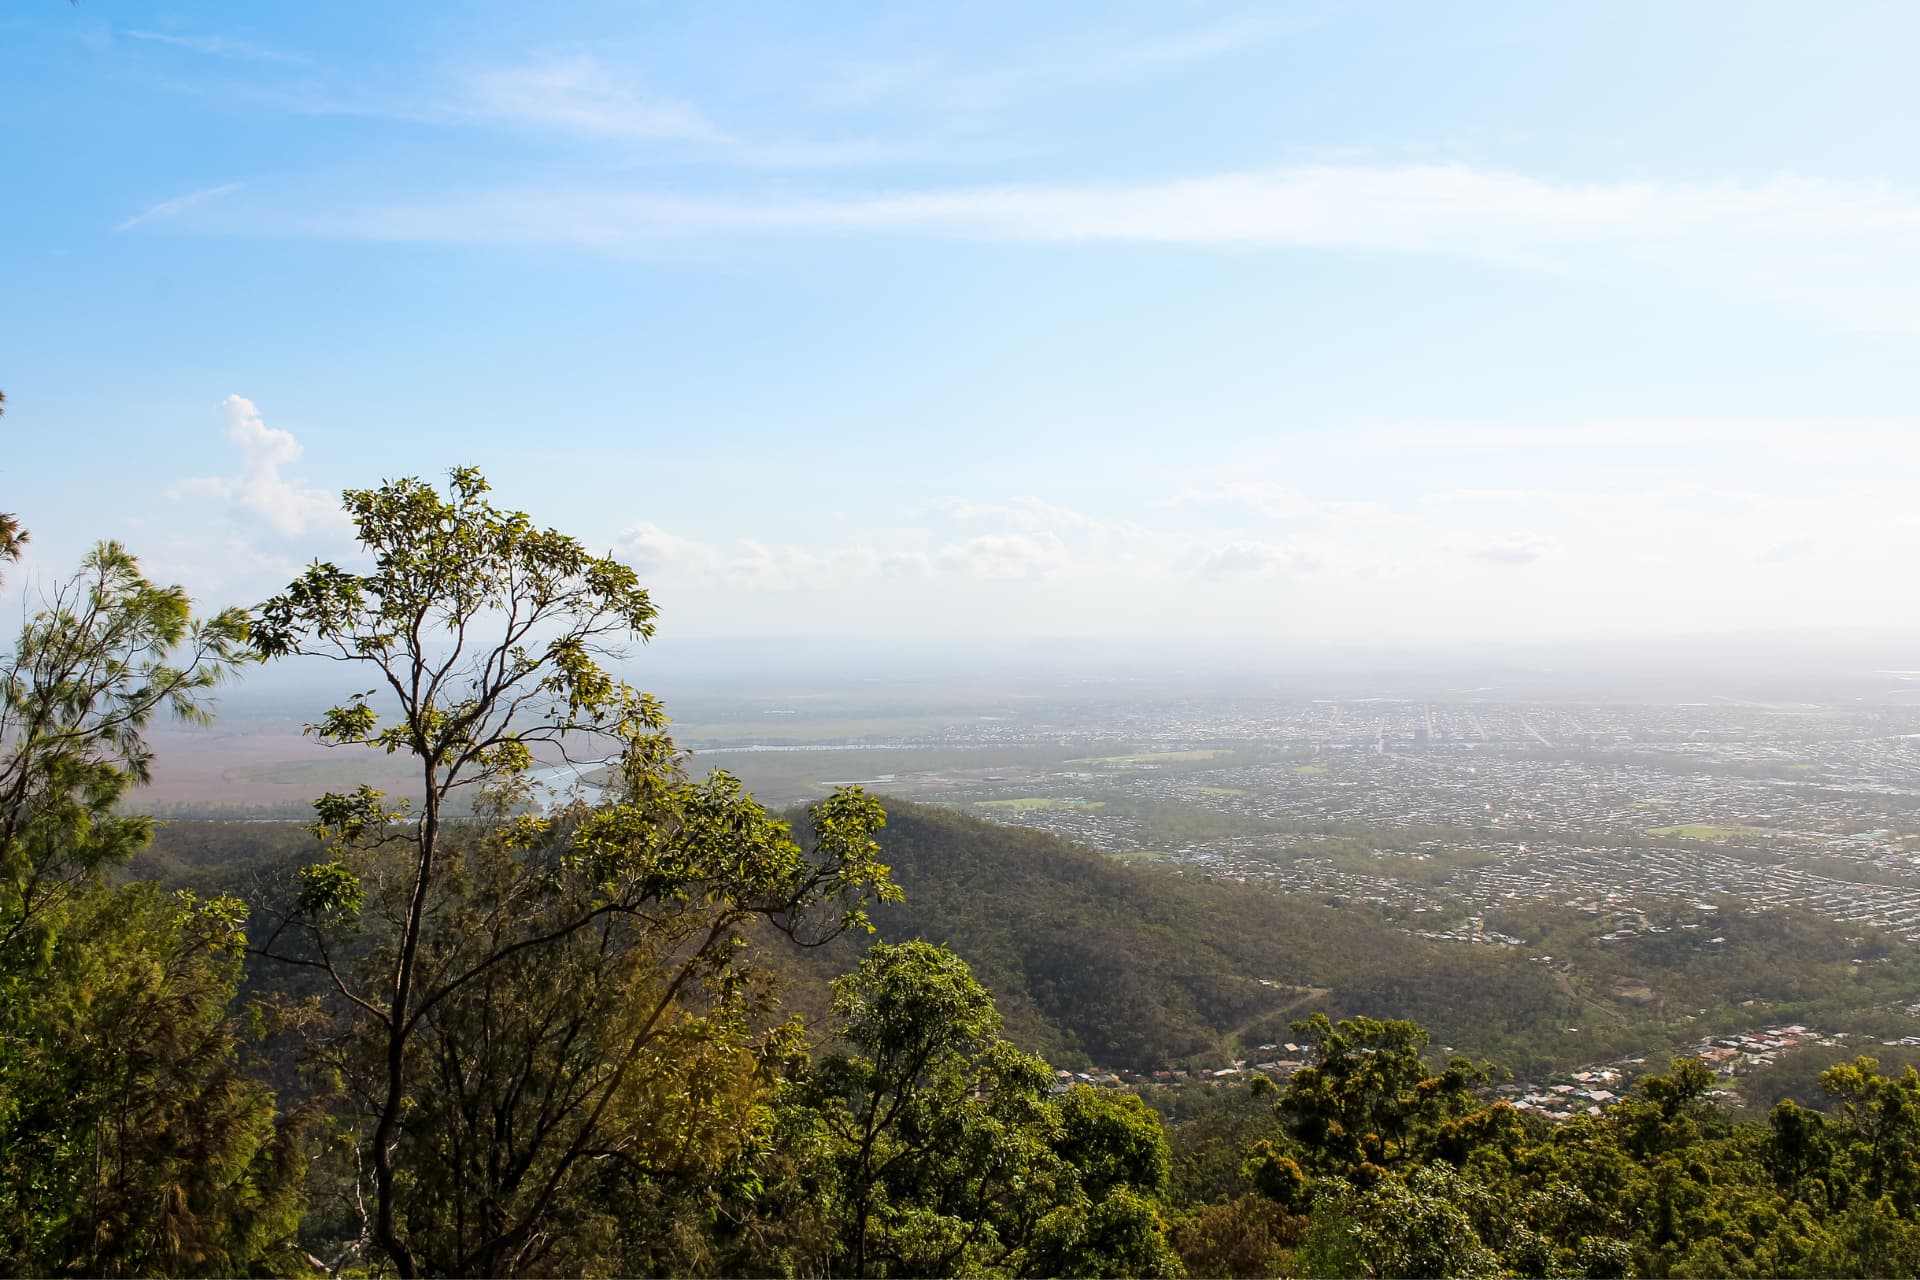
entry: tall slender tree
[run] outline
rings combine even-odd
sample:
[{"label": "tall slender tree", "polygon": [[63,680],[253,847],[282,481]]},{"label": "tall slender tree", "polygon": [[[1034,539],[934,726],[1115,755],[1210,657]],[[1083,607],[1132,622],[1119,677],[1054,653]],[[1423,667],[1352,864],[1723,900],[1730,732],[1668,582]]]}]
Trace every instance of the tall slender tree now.
[{"label": "tall slender tree", "polygon": [[[445,494],[414,478],[344,494],[372,568],[363,574],[319,562],[256,612],[253,637],[262,656],[319,655],[364,673],[375,687],[328,710],[311,730],[325,742],[411,755],[418,769],[415,795],[395,802],[368,787],[316,800],[317,826],[333,854],[303,871],[298,901],[260,946],[264,953],[322,974],[346,1033],[339,1040],[352,1122],[362,1137],[374,1186],[369,1234],[399,1273],[506,1274],[570,1265],[606,1167],[655,1172],[653,1133],[713,1134],[687,1066],[762,1050],[742,953],[755,920],[813,944],[863,921],[867,897],[895,895],[872,835],[883,819],[876,802],[854,789],[838,793],[813,810],[811,855],[729,778],[686,779],[659,704],[607,670],[625,644],[652,636],[656,608],[631,568],[490,502],[478,471],[455,469]],[[544,812],[530,775],[539,756],[611,762],[611,803]]]}]

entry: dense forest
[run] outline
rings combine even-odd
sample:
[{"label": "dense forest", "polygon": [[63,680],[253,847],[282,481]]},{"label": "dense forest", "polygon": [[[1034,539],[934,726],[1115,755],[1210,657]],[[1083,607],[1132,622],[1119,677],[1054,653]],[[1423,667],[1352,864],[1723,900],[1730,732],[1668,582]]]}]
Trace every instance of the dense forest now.
[{"label": "dense forest", "polygon": [[[1347,910],[1117,865],[1059,841],[839,790],[797,816],[771,814],[724,773],[689,777],[658,703],[610,674],[609,654],[652,633],[655,606],[631,569],[491,503],[482,477],[460,469],[444,490],[409,479],[344,495],[367,555],[355,568],[319,562],[259,607],[197,616],[181,590],[152,582],[124,547],[103,544],[26,624],[0,675],[0,1270],[23,1275],[1876,1275],[1920,1273],[1920,1074],[1860,1058],[1822,1066],[1816,1097],[1741,1116],[1716,1101],[1714,1074],[1683,1056],[1598,1113],[1553,1123],[1497,1099],[1500,1050],[1540,1057],[1537,1034],[1594,1003],[1548,967],[1418,940]],[[150,771],[154,717],[207,718],[213,692],[254,662],[332,658],[351,696],[313,715],[320,740],[412,761],[419,785],[405,800],[366,787],[315,797],[312,824],[157,824],[126,806]],[[1677,973],[1705,1002],[1757,991],[1786,1009],[1822,1001],[1859,955],[1805,919],[1728,922],[1740,956],[1621,953],[1620,972]],[[1171,1064],[1271,1034],[1307,1046],[1289,1080],[1134,1092],[1063,1084],[1054,1064]],[[534,769],[559,754],[619,761],[605,801],[543,796]],[[1549,914],[1508,922],[1548,938],[1573,926]],[[1768,947],[1791,947],[1804,966],[1756,971]],[[1908,983],[1904,959],[1855,982]]]}]

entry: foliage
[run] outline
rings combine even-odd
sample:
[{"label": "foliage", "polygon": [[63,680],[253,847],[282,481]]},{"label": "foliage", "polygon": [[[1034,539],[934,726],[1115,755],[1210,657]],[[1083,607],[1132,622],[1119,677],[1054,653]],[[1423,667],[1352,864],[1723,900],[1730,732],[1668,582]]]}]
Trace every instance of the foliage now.
[{"label": "foliage", "polygon": [[[1565,1053],[1563,1029],[1579,1009],[1545,968],[1515,957],[1419,939],[1367,912],[1123,864],[1042,832],[1014,829],[944,810],[889,800],[885,856],[906,897],[872,913],[880,939],[937,939],[962,954],[994,991],[1015,1041],[1060,1063],[1143,1069],[1198,1061],[1213,1066],[1228,1047],[1285,1039],[1288,1021],[1316,1008],[1332,1016],[1421,1017],[1479,1055]],[[851,943],[831,954],[792,958],[790,1001],[809,1011],[824,1011],[829,979],[855,961]]]},{"label": "foliage", "polygon": [[812,1152],[809,1180],[833,1227],[831,1255],[811,1260],[818,1273],[861,1276],[1178,1274],[1160,1202],[1168,1181],[1168,1155],[1158,1118],[1136,1099],[1105,1096],[1080,1087],[1054,1097],[1049,1068],[1001,1039],[994,1003],[957,955],[923,942],[875,946],[854,973],[836,984],[835,1011],[848,1052],[830,1054],[790,1085],[782,1109],[790,1140]]},{"label": "foliage", "polygon": [[270,1264],[282,1255],[298,1221],[302,1183],[298,1127],[277,1122],[272,1094],[242,1073],[239,1036],[227,1009],[238,977],[241,907],[232,899],[165,898],[139,885],[87,893],[63,906],[57,942],[33,963],[7,975],[0,1024],[0,1269],[15,1274],[222,1275]]},{"label": "foliage", "polygon": [[1912,1203],[1919,1167],[1910,1155],[1919,1075],[1883,1076],[1872,1058],[1834,1067],[1822,1081],[1839,1106],[1831,1119],[1784,1101],[1765,1126],[1736,1122],[1709,1099],[1715,1077],[1696,1059],[1678,1058],[1668,1073],[1643,1076],[1632,1094],[1597,1117],[1577,1117],[1554,1127],[1499,1118],[1502,1108],[1452,1109],[1453,1118],[1408,1128],[1435,1140],[1400,1144],[1368,1144],[1388,1160],[1360,1160],[1337,1130],[1339,1116],[1387,1117],[1445,1077],[1425,1077],[1399,1058],[1416,1030],[1355,1021],[1317,1030],[1331,1061],[1361,1051],[1371,1062],[1332,1073],[1347,1088],[1331,1091],[1328,1072],[1298,1075],[1276,1105],[1283,1114],[1313,1120],[1295,1129],[1306,1164],[1320,1172],[1310,1186],[1310,1224],[1290,1266],[1307,1275],[1912,1275],[1920,1268]]},{"label": "foliage", "polygon": [[1293,1025],[1293,1031],[1312,1046],[1313,1064],[1298,1071],[1276,1106],[1317,1171],[1374,1181],[1386,1170],[1426,1159],[1451,1141],[1460,1121],[1479,1106],[1471,1090],[1487,1079],[1487,1072],[1457,1057],[1441,1075],[1431,1075],[1420,1055],[1428,1040],[1425,1031],[1412,1022],[1358,1018],[1334,1025],[1321,1013]]},{"label": "foliage", "polygon": [[247,631],[244,613],[232,610],[196,620],[182,588],[153,584],[121,545],[103,542],[84,558],[80,571],[54,589],[45,607],[28,619],[12,652],[0,659],[0,957],[44,947],[58,909],[94,884],[101,868],[131,857],[150,837],[151,821],[115,814],[114,806],[128,787],[148,781],[152,753],[142,733],[162,710],[190,723],[206,722],[210,714],[203,697],[244,662]]},{"label": "foliage", "polygon": [[[835,1043],[810,1058],[751,979],[746,1032],[704,1027],[647,1065],[660,1090],[615,1101],[608,1128],[637,1159],[600,1159],[546,1211],[551,1237],[528,1269],[637,1274],[1163,1274],[1177,1263],[1193,1275],[1513,1274],[1539,1275],[1920,1274],[1920,1238],[1912,1212],[1914,1083],[1870,1060],[1835,1064],[1815,1099],[1829,1110],[1788,1104],[1758,1123],[1722,1106],[1714,1077],[1691,1058],[1642,1080],[1606,1112],[1551,1124],[1493,1102],[1471,1063],[1433,1064],[1426,1032],[1406,1020],[1306,1018],[1285,1034],[1309,1042],[1311,1062],[1277,1095],[1236,1087],[1144,1091],[1167,1123],[1154,1126],[1128,1094],[1079,1088],[1058,1093],[1046,1068],[1009,1045],[984,985],[952,954],[912,941],[874,947],[864,968],[838,985]],[[546,1045],[496,1015],[521,1003],[587,1028],[645,973],[558,954],[554,970],[501,963],[507,1006],[482,996],[435,1011],[414,1094],[427,1133],[458,1134],[467,1115],[490,1116],[506,1079],[472,1052],[476,1027],[499,1027],[503,1061]],[[591,815],[576,811],[524,847],[506,843],[512,822],[462,824],[449,844],[465,889],[449,920],[468,921],[537,858],[561,859]],[[391,944],[378,873],[367,873],[358,944],[369,958]],[[445,1203],[464,1176],[448,1145],[407,1155]],[[308,1216],[311,1247],[332,1259],[357,1222],[319,1206]],[[1051,876],[1081,876],[1081,862],[1048,867],[1044,848],[1018,846],[1037,860],[1020,883],[1043,894]],[[867,1258],[856,1267],[849,1251],[861,1203],[869,1215]],[[466,1152],[492,1148],[495,1136],[480,1124],[459,1139]],[[570,1069],[549,1053],[535,1074],[561,1081]],[[881,906],[876,921],[897,930],[899,907]],[[704,1087],[699,1106],[674,1105],[677,1096]],[[922,815],[906,807],[894,822],[912,828]],[[447,1218],[423,1198],[423,1223]],[[459,1050],[466,1078],[443,1066]]]},{"label": "foliage", "polygon": [[0,1268],[12,1274],[223,1274],[270,1265],[293,1234],[300,1199],[299,1127],[279,1122],[270,1092],[245,1075],[230,1003],[238,983],[245,908],[231,897],[160,896],[148,885],[108,887],[103,873],[144,846],[151,824],[114,812],[127,788],[146,780],[151,753],[142,732],[162,709],[194,723],[207,719],[204,695],[237,666],[246,632],[243,616],[233,611],[196,621],[182,589],[152,584],[122,547],[104,543],[26,624],[14,650],[0,661]]},{"label": "foliage", "polygon": [[[1795,1059],[1763,1082],[1764,1122],[1730,1111],[1706,1065],[1682,1056],[1603,1110],[1553,1123],[1496,1100],[1491,1066],[1436,1054],[1416,1012],[1464,1044],[1534,1046],[1591,1001],[1583,982],[1669,983],[1644,1024],[1621,1020],[1610,1036],[1665,1026],[1666,1003],[1750,999],[1803,1010],[1840,997],[1888,1006],[1920,971],[1908,950],[1786,913],[1724,916],[1711,940],[1683,919],[1599,946],[1592,921],[1516,906],[1499,923],[1581,959],[1585,975],[1411,939],[1378,916],[1120,866],[1052,839],[903,805],[889,816],[855,787],[783,822],[724,773],[689,778],[657,704],[611,674],[616,643],[651,634],[653,606],[629,569],[489,503],[479,474],[460,470],[444,494],[411,479],[347,494],[372,571],[317,564],[250,619],[232,611],[196,621],[184,593],[149,582],[121,547],[100,546],[0,659],[0,1270],[10,1274],[450,1273],[455,1274],[1618,1276],[1920,1275],[1920,1072],[1900,1061]],[[409,762],[419,785],[405,802],[364,786],[318,797],[308,830],[181,823],[135,867],[180,886],[121,881],[154,830],[119,807],[152,762],[144,732],[161,711],[204,722],[208,693],[250,656],[326,653],[375,684],[320,715],[317,736]],[[1070,1085],[1029,1047],[1143,1067],[1268,1036],[1305,1042],[1288,1083],[1132,1093]],[[532,781],[542,756],[608,756],[606,800],[546,795]],[[814,1011],[832,1038],[814,1046],[794,1009]],[[269,926],[249,932],[242,880]],[[0,559],[20,532],[0,517]]]},{"label": "foliage", "polygon": [[[314,828],[332,856],[306,869],[261,952],[325,976],[323,1060],[341,1082],[340,1116],[371,1175],[373,1205],[364,1234],[401,1274],[510,1274],[617,1265],[619,1212],[605,1205],[623,1181],[634,1195],[717,1168],[749,1127],[740,1123],[790,1033],[754,1030],[763,1006],[744,964],[742,930],[757,920],[808,946],[865,923],[865,901],[895,894],[873,838],[884,817],[872,799],[850,788],[813,809],[811,853],[725,774],[694,782],[683,775],[659,705],[606,670],[619,642],[651,635],[655,608],[630,568],[489,502],[479,473],[457,469],[445,495],[411,478],[344,495],[374,568],[362,575],[320,562],[255,612],[254,643],[264,657],[317,653],[365,671],[377,687],[327,710],[309,730],[325,742],[411,756],[419,773],[418,809],[366,786],[316,799]],[[537,749],[565,754],[615,750],[615,801],[544,812],[529,776]],[[456,818],[449,800],[465,793],[475,817]]]},{"label": "foliage", "polygon": [[1175,1204],[1185,1207],[1230,1202],[1249,1188],[1249,1154],[1284,1140],[1284,1124],[1271,1107],[1271,1083],[1259,1075],[1260,1089],[1146,1088],[1140,1094],[1162,1115],[1172,1156],[1171,1196]]},{"label": "foliage", "polygon": [[1307,1218],[1293,1214],[1259,1193],[1247,1192],[1227,1202],[1203,1204],[1184,1215],[1174,1230],[1173,1240],[1187,1274],[1194,1277],[1263,1277],[1279,1275],[1300,1242]]}]

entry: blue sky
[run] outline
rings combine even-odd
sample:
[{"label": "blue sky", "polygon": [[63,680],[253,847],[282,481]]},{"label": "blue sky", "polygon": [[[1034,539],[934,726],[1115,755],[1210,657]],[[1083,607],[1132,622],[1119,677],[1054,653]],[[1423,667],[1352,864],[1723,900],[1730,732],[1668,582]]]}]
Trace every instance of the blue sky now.
[{"label": "blue sky", "polygon": [[1322,641],[1533,639],[1859,623],[1920,628],[1920,600],[1902,590],[1919,547],[1920,153],[1912,147],[1920,10],[1907,5],[1291,6],[1124,5],[806,6],[137,4],[13,5],[0,20],[0,100],[9,198],[0,202],[0,387],[8,393],[6,497],[37,536],[27,580],[55,575],[91,539],[114,535],[211,604],[258,599],[307,559],[351,550],[328,496],[342,487],[478,464],[507,503],[627,557],[650,576],[670,635],[1131,635]]}]

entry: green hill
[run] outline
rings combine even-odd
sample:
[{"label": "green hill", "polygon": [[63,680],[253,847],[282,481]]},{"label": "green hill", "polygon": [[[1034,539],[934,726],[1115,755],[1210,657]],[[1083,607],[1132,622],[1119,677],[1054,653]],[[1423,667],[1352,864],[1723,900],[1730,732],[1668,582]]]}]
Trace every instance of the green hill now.
[{"label": "green hill", "polygon": [[[1476,1053],[1532,1057],[1539,1042],[1558,1035],[1581,1005],[1552,974],[1513,953],[1422,941],[1394,928],[1364,908],[1339,908],[1155,867],[1124,864],[1048,834],[1003,826],[940,809],[891,801],[882,844],[907,899],[875,912],[876,940],[921,938],[947,945],[965,957],[996,997],[1014,1039],[1058,1061],[1146,1068],[1197,1057],[1215,1065],[1224,1051],[1287,1038],[1286,1024],[1312,1010],[1421,1018],[1446,1042]],[[846,950],[797,957],[788,999],[805,1010],[822,1002],[818,983],[851,965]]]},{"label": "green hill", "polygon": [[[1901,1011],[1920,991],[1920,954],[1885,935],[1848,936],[1842,927],[1806,913],[1722,911],[1711,929],[1679,926],[1608,942],[1617,922],[1546,904],[1518,904],[1488,922],[1528,943],[1516,948],[1417,938],[1366,906],[1284,895],[1154,863],[1121,862],[1045,833],[996,824],[952,811],[891,800],[882,843],[906,901],[875,909],[876,934],[806,952],[782,944],[771,952],[784,976],[783,1005],[823,1027],[831,979],[853,969],[868,941],[922,938],[958,951],[994,994],[1013,1040],[1059,1064],[1148,1069],[1186,1064],[1211,1066],[1290,1038],[1288,1023],[1311,1012],[1416,1019],[1431,1030],[1437,1043],[1501,1064],[1521,1076],[1636,1053],[1660,1062],[1668,1051],[1709,1033],[1793,1022],[1890,1038],[1912,1033],[1920,1023]],[[210,892],[234,891],[259,902],[285,886],[287,865],[313,856],[313,842],[293,823],[166,822],[134,873]],[[1657,925],[1680,907],[1649,903],[1646,918]],[[286,973],[262,973],[271,987],[294,980]]]},{"label": "green hill", "polygon": [[[1632,1054],[1655,1060],[1706,1034],[1792,1022],[1877,1036],[1911,1034],[1920,1024],[1900,1010],[1920,988],[1920,952],[1885,935],[1852,936],[1835,923],[1801,911],[1723,912],[1713,928],[1663,930],[1623,942],[1605,940],[1615,922],[1550,904],[1517,905],[1498,924],[1529,943],[1517,948],[1421,939],[1366,907],[1274,893],[1158,864],[1121,862],[1041,832],[999,825],[952,811],[892,801],[882,842],[906,901],[875,911],[876,940],[924,939],[948,945],[964,957],[994,993],[1013,1039],[1059,1063],[1148,1069],[1190,1061],[1207,1065],[1291,1038],[1287,1023],[1311,1012],[1417,1019],[1437,1042],[1525,1075]],[[853,967],[860,944],[848,943],[790,961],[787,1002],[817,1020],[831,976]],[[1655,902],[1650,919],[1679,908]]]}]

